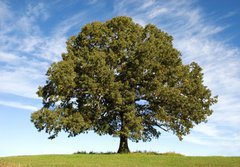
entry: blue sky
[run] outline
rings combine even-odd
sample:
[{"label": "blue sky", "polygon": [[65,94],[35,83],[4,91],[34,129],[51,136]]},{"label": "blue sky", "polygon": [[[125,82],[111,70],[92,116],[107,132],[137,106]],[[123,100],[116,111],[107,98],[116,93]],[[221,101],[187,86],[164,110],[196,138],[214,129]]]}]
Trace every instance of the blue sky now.
[{"label": "blue sky", "polygon": [[184,63],[197,62],[202,66],[204,73],[204,82],[212,91],[213,95],[219,95],[219,102],[213,107],[214,111],[207,124],[200,124],[192,129],[191,134],[187,136],[180,142],[177,137],[169,133],[163,133],[159,139],[144,143],[129,143],[131,151],[144,150],[162,152],[173,151],[188,155],[222,155],[227,156],[240,155],[240,67],[240,11],[240,1],[236,0],[192,0],[173,0],[167,1],[161,0],[157,1],[151,0],[81,0],[63,1],[57,0],[53,1],[23,0],[0,0],[0,156],[42,154],[59,154],[72,153],[78,151],[117,151],[119,139],[108,136],[98,136],[91,132],[72,138],[67,138],[67,134],[61,133],[57,139],[47,140],[48,135],[43,132],[39,133],[30,121],[30,114],[41,107],[41,100],[36,95],[37,87],[45,83],[46,78],[45,74],[47,69],[52,62],[60,60],[61,53],[65,52],[65,42],[72,35],[77,34],[86,23],[97,21],[105,21],[115,16],[124,15],[131,16],[133,20],[143,26],[149,23],[154,24],[174,37],[174,46],[181,51]]}]

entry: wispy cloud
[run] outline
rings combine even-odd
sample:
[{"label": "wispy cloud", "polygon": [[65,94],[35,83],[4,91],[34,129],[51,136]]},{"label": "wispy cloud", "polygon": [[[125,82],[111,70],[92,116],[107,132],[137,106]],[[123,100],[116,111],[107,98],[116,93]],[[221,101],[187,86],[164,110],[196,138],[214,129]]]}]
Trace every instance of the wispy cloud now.
[{"label": "wispy cloud", "polygon": [[146,10],[148,8],[153,6],[154,4],[155,6],[156,0],[148,0],[150,1],[146,1],[138,8],[141,10]]},{"label": "wispy cloud", "polygon": [[218,20],[231,18],[232,17],[236,15],[238,13],[234,11],[230,11],[232,12],[229,12],[219,18],[218,19]]},{"label": "wispy cloud", "polygon": [[[1,2],[0,13],[7,18],[0,20],[4,31],[0,31],[0,62],[2,66],[0,70],[0,92],[8,93],[31,98],[37,98],[36,92],[39,85],[43,85],[46,78],[45,74],[50,64],[55,61],[60,61],[62,52],[66,52],[66,42],[69,37],[69,32],[73,29],[80,29],[79,25],[83,24],[87,17],[85,12],[81,11],[63,19],[50,28],[50,31],[47,36],[43,31],[40,25],[51,19],[51,8],[57,5],[61,6],[60,2],[55,1],[47,5],[41,2],[28,4],[25,9],[21,11],[21,13],[14,12],[7,2]],[[92,4],[98,2],[93,0]],[[75,5],[74,1],[71,5]]]},{"label": "wispy cloud", "polygon": [[21,57],[16,56],[10,53],[2,52],[0,50],[0,61],[3,62],[10,63],[11,64],[19,61],[20,59],[21,61]]},{"label": "wispy cloud", "polygon": [[194,128],[194,132],[197,132],[202,134],[206,136],[215,137],[217,137],[221,135],[221,133],[220,129],[217,129],[215,124],[211,124],[213,123],[209,124],[202,124],[195,127]]},{"label": "wispy cloud", "polygon": [[148,17],[148,18],[152,19],[160,15],[168,13],[168,9],[166,8],[158,7],[156,8],[152,11],[149,12]]},{"label": "wispy cloud", "polygon": [[0,33],[0,61],[1,65],[0,74],[0,92],[7,93],[32,98],[37,98],[36,93],[38,86],[42,84],[46,77],[44,76],[51,62],[60,60],[61,54],[67,50],[65,48],[67,37],[66,33],[79,23],[82,13],[78,13],[69,18],[67,18],[54,27],[53,28],[48,36],[43,35],[41,28],[38,23],[40,21],[45,22],[50,16],[50,14],[47,5],[40,2],[36,4],[29,4],[25,10],[21,13],[15,13],[7,3],[1,2],[0,13],[8,18],[6,20],[2,19],[1,22],[1,26],[5,28]]},{"label": "wispy cloud", "polygon": [[1,101],[0,99],[0,105],[7,106],[7,107],[11,107],[21,109],[32,111],[37,111],[38,109],[38,108],[34,106],[28,105],[22,103],[9,101]]},{"label": "wispy cloud", "polygon": [[[2,69],[0,69],[1,76],[0,77],[0,92],[6,93],[10,93],[16,95],[32,98],[37,98],[36,93],[37,87],[38,89],[38,84],[45,78],[40,69],[41,68],[37,69],[35,68],[39,65],[32,65],[28,67],[22,67],[16,68],[15,66],[11,67],[6,67]],[[25,64],[20,64],[23,65]]]},{"label": "wispy cloud", "polygon": [[191,136],[187,136],[182,140],[186,142],[202,145],[209,146],[213,145],[212,144],[212,141],[206,140],[203,139],[192,135]]},{"label": "wispy cloud", "polygon": [[41,2],[35,5],[30,4],[27,6],[26,15],[27,16],[31,19],[29,20],[36,20],[38,18],[44,20],[48,19],[49,18],[49,14],[47,9],[48,7],[44,4]]},{"label": "wispy cloud", "polygon": [[71,17],[64,20],[57,25],[55,31],[55,36],[59,36],[66,35],[67,32],[73,28],[75,28],[77,26],[79,29],[79,24],[85,19],[82,19],[86,17],[86,13],[82,12],[81,12],[79,13],[78,13],[72,16]]}]

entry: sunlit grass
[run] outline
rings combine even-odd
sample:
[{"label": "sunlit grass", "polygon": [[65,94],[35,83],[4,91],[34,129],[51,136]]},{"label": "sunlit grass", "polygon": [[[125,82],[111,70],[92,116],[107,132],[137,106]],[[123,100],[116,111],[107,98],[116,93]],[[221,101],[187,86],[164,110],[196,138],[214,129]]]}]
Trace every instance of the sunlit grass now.
[{"label": "sunlit grass", "polygon": [[156,167],[163,166],[167,167],[171,166],[184,167],[195,167],[193,166],[202,167],[240,167],[240,157],[194,157],[179,155],[181,154],[171,153],[158,154],[150,153],[142,153],[120,154],[98,154],[85,154],[63,155],[46,155],[28,156],[24,156],[8,157],[0,158],[0,167],[60,167],[75,167],[79,166],[86,167],[143,167]]}]

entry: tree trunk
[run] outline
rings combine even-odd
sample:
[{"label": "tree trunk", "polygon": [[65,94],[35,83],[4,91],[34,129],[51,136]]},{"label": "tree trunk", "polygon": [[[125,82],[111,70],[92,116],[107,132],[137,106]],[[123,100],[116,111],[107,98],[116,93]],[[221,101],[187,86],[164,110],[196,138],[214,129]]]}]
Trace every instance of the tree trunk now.
[{"label": "tree trunk", "polygon": [[118,153],[129,153],[130,151],[128,145],[128,138],[124,136],[120,136],[120,142],[119,146]]}]

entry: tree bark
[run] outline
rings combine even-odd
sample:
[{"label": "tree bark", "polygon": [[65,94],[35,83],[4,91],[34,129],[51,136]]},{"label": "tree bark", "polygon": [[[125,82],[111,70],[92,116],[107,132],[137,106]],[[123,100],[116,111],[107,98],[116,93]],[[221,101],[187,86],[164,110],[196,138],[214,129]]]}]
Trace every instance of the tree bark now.
[{"label": "tree bark", "polygon": [[124,136],[120,136],[120,142],[119,146],[118,153],[129,153],[130,151],[128,145],[128,138]]}]

